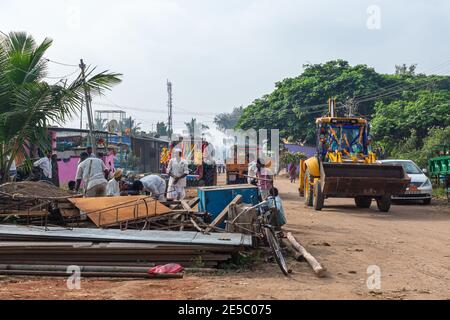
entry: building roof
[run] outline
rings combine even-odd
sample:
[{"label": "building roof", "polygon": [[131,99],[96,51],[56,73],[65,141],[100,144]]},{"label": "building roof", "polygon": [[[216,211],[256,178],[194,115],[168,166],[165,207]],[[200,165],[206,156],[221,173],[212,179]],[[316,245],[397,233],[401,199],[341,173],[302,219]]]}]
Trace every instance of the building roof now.
[{"label": "building roof", "polygon": [[[51,127],[50,127],[47,129],[51,131],[62,132],[72,132],[85,133],[89,133],[89,130],[85,129],[71,128]],[[116,135],[116,133],[112,133],[107,131],[93,130],[94,133],[101,134],[105,134]]]},{"label": "building roof", "polygon": [[300,152],[305,154],[306,156],[311,157],[315,155],[316,153],[316,148],[312,146],[303,146],[296,144],[289,144],[285,143],[284,146],[289,152],[294,153]]}]

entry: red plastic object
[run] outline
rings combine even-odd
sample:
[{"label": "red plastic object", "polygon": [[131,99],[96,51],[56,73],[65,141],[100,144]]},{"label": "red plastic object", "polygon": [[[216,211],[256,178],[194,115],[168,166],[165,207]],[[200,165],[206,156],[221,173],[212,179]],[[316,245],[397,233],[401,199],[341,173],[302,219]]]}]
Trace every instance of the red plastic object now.
[{"label": "red plastic object", "polygon": [[170,264],[162,265],[160,265],[150,268],[148,271],[149,274],[175,274],[180,272],[183,271],[184,267],[179,264],[171,263]]}]

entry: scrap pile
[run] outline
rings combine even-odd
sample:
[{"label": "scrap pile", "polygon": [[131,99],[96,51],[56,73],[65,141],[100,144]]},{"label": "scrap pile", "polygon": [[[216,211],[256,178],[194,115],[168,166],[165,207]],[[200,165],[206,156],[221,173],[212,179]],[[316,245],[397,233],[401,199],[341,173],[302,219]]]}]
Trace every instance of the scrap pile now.
[{"label": "scrap pile", "polygon": [[241,202],[243,196],[237,195],[219,212],[213,216],[206,210],[199,211],[198,207],[201,200],[197,197],[188,200],[160,202],[146,195],[117,197],[85,198],[58,188],[46,182],[19,182],[0,185],[0,212],[3,216],[3,224],[0,224],[0,274],[23,275],[63,275],[68,266],[80,266],[84,271],[85,276],[101,274],[114,274],[114,276],[132,276],[149,276],[146,271],[150,267],[174,263],[186,268],[198,268],[202,271],[217,267],[231,258],[232,254],[253,246],[253,238],[247,228],[251,221],[238,221],[225,227],[226,220],[242,219],[239,214],[245,207]]},{"label": "scrap pile", "polygon": [[82,228],[66,229],[55,227],[44,228],[27,226],[0,225],[0,274],[11,271],[19,265],[23,269],[31,271],[42,266],[92,266],[132,268],[146,268],[156,265],[163,265],[169,263],[177,263],[185,267],[208,268],[217,267],[219,263],[230,259],[232,253],[241,250],[245,247],[251,246],[252,240],[250,236],[234,233],[223,233],[205,234],[189,231],[150,231]]},{"label": "scrap pile", "polygon": [[7,183],[0,185],[0,216],[7,220],[10,216],[15,216],[19,222],[33,223],[33,221],[41,221],[50,215],[51,210],[61,207],[71,208],[73,207],[67,199],[78,196],[43,181],[37,182],[25,181],[20,182]]}]

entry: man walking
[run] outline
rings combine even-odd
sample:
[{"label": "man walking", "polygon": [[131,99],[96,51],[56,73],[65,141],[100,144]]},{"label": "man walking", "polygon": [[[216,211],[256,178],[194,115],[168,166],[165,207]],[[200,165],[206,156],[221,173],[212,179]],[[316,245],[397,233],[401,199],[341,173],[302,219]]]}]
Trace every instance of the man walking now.
[{"label": "man walking", "polygon": [[106,189],[107,181],[105,178],[105,174],[107,169],[104,163],[101,159],[89,157],[88,153],[84,152],[80,154],[80,163],[78,166],[76,176],[76,191],[78,191],[80,187],[82,181],[84,181],[85,197],[104,197],[106,194]]},{"label": "man walking", "polygon": [[184,199],[185,195],[186,177],[189,173],[188,165],[187,161],[181,158],[182,153],[181,149],[173,149],[173,156],[169,162],[167,170],[169,175],[168,196],[169,199],[180,200]]}]

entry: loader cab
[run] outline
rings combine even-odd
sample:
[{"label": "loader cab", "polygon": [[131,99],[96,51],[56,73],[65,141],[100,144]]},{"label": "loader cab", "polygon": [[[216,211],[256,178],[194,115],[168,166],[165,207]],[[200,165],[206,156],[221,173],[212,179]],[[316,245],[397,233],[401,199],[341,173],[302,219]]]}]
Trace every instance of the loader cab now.
[{"label": "loader cab", "polygon": [[364,161],[370,150],[370,140],[368,124],[366,120],[358,118],[337,118],[325,117],[317,119],[316,123],[317,127],[317,155],[319,159],[324,162],[342,162],[353,161],[351,162]]}]

